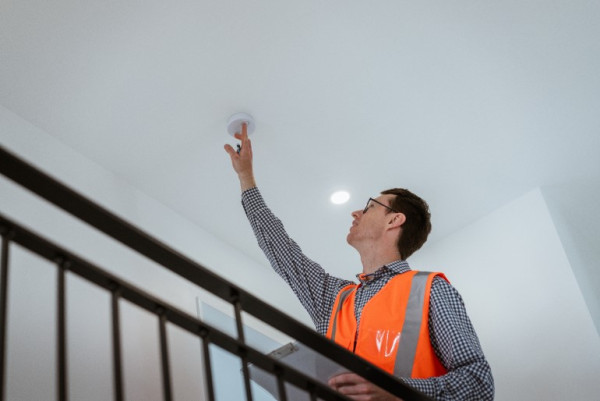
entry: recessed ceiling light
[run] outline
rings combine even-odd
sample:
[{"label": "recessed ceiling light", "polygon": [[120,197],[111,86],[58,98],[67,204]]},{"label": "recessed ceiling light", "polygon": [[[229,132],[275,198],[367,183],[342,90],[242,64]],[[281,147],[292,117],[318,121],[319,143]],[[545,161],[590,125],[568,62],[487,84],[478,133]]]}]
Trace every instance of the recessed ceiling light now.
[{"label": "recessed ceiling light", "polygon": [[343,204],[347,202],[350,198],[350,194],[348,192],[344,191],[337,191],[332,194],[330,198],[330,201],[335,204]]}]

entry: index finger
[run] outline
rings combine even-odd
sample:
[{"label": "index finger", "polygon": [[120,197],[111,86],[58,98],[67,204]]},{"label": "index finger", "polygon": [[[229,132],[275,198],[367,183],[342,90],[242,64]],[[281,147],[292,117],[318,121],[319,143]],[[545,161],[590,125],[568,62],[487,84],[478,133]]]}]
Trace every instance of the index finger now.
[{"label": "index finger", "polygon": [[246,148],[246,149],[250,150],[251,148],[250,140],[248,136],[248,122],[243,122],[242,125],[241,133],[240,137],[242,148]]}]

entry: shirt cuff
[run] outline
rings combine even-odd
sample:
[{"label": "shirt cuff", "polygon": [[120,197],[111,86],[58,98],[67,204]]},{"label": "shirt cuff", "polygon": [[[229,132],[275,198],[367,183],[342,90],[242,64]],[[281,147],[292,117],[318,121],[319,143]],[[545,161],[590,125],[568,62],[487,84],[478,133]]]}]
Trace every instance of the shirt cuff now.
[{"label": "shirt cuff", "polygon": [[249,216],[264,208],[266,208],[266,204],[263,199],[261,194],[257,187],[253,187],[242,192],[242,204],[245,212],[247,216]]}]

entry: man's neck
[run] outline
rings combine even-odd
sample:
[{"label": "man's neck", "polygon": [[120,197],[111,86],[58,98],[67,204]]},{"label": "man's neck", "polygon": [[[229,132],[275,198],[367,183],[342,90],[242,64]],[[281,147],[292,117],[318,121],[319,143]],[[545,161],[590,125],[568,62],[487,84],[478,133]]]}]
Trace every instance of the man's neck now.
[{"label": "man's neck", "polygon": [[371,250],[360,252],[361,260],[363,267],[363,274],[369,274],[374,272],[383,266],[389,264],[402,258],[397,250],[391,251],[393,250],[378,250],[374,249]]}]

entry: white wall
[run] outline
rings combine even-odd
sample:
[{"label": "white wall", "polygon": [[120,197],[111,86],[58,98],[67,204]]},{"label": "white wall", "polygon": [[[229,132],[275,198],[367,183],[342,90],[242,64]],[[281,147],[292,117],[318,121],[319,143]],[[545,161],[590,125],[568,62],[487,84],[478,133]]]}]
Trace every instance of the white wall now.
[{"label": "white wall", "polygon": [[415,269],[444,271],[452,283],[461,293],[493,371],[496,384],[496,400],[597,399],[600,389],[600,341],[562,246],[540,190],[534,190],[491,214],[441,241],[430,245],[412,258],[411,265]]},{"label": "white wall", "polygon": [[570,182],[541,188],[567,256],[578,283],[596,326],[597,331],[600,335],[600,281],[600,238],[597,234],[597,229],[600,225],[600,215],[597,204],[600,194],[600,182],[596,179],[586,179],[576,182]]},{"label": "white wall", "polygon": [[[106,207],[194,260],[308,324],[309,319],[291,292],[274,273],[217,239],[164,206],[136,190],[117,177],[4,108],[0,106],[0,142],[4,148],[16,154]],[[14,246],[11,250],[8,374],[8,400],[47,400],[53,398],[54,340],[53,320],[55,271],[52,265]],[[0,175],[0,213],[29,227],[115,274],[195,316],[197,295],[209,298],[203,291],[128,250],[26,191]],[[90,401],[109,399],[112,391],[108,295],[76,277],[68,275],[68,302],[70,382],[72,398]],[[124,302],[121,307],[124,324],[123,341],[127,400],[162,400],[158,365],[158,331],[156,318]],[[200,391],[198,375],[200,371],[199,346],[197,339],[173,327],[169,332],[176,399],[197,399]]]}]

